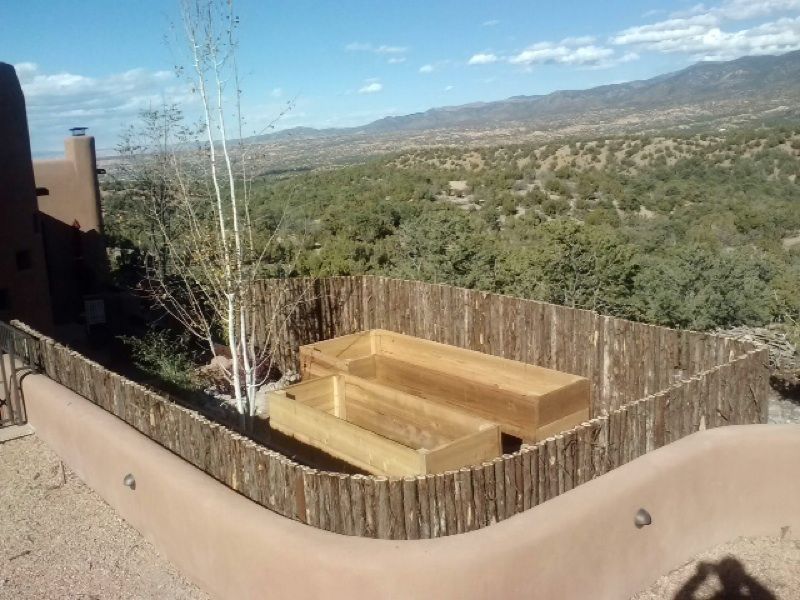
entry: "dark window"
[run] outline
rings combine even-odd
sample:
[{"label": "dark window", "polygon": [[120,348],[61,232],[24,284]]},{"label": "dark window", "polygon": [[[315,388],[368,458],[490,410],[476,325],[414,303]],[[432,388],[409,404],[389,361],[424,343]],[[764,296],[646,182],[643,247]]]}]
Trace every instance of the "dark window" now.
[{"label": "dark window", "polygon": [[16,252],[16,264],[18,270],[29,270],[32,266],[32,262],[30,252],[29,250],[24,250]]},{"label": "dark window", "polygon": [[10,305],[9,294],[7,289],[0,289],[0,311],[5,311],[10,309]]}]

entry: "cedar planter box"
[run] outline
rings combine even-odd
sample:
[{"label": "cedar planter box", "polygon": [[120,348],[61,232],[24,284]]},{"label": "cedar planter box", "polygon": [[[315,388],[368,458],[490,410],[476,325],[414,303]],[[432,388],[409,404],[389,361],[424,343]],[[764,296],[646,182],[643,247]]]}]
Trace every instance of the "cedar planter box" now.
[{"label": "cedar planter box", "polygon": [[500,431],[497,425],[458,410],[350,375],[340,374],[309,380],[269,394],[270,418],[271,427],[304,443],[309,444],[372,474],[390,476],[421,475],[446,471],[480,463],[501,454]]},{"label": "cedar planter box", "polygon": [[590,387],[587,378],[384,330],[370,330],[300,347],[300,367],[303,378],[323,376],[334,373],[346,373],[457,409],[498,424],[503,432],[517,437],[526,442],[536,442],[580,424],[589,418]]}]

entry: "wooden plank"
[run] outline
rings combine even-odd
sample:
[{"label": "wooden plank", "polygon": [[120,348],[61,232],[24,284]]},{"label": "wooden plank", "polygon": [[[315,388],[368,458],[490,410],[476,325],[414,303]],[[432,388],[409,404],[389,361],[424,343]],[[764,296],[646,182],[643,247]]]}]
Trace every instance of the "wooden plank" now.
[{"label": "wooden plank", "polygon": [[[400,475],[418,475],[424,467],[418,452],[372,432],[350,424],[333,416],[276,394],[270,398],[270,418],[272,427],[300,441],[326,450],[329,454],[350,462],[356,466],[372,473],[390,473]],[[364,448],[369,448],[369,452],[364,452]]]},{"label": "wooden plank", "polygon": [[378,478],[372,477],[364,477],[361,481],[363,485],[363,497],[365,513],[365,518],[364,520],[366,537],[379,537],[378,530],[378,516],[377,512],[378,498]]},{"label": "wooden plank", "polygon": [[404,522],[406,535],[405,539],[415,540],[420,538],[420,503],[417,494],[418,486],[417,479],[407,478],[402,479],[402,499]]},{"label": "wooden plank", "polygon": [[367,533],[366,510],[364,492],[364,483],[365,477],[361,475],[354,475],[347,478],[349,486],[350,505],[352,516],[352,535],[356,536],[369,537]]},{"label": "wooden plank", "polygon": [[399,479],[389,479],[389,498],[391,521],[391,539],[409,539],[405,528],[406,522],[404,511],[403,488],[403,480]]},{"label": "wooden plank", "polygon": [[557,480],[557,496],[569,490],[567,481],[569,476],[567,471],[569,467],[566,452],[565,436],[562,434],[555,435],[556,464]]},{"label": "wooden plank", "polygon": [[[438,365],[441,370],[467,378],[488,376],[492,383],[509,392],[519,392],[531,395],[543,395],[557,390],[582,378],[577,376],[480,352],[389,332],[377,332],[381,340],[380,355],[420,366]],[[502,377],[498,377],[497,369],[502,369]]]},{"label": "wooden plank", "polygon": [[443,505],[445,509],[445,518],[447,534],[450,535],[458,533],[463,533],[463,524],[461,520],[460,503],[460,496],[457,496],[455,479],[453,472],[448,472],[441,475],[443,482],[444,500]]},{"label": "wooden plank", "polygon": [[[418,535],[420,539],[428,539],[432,537],[432,523],[429,491],[428,486],[430,481],[429,476],[421,475],[416,478],[417,515],[418,523]],[[406,501],[404,491],[404,503]],[[410,531],[408,525],[406,531]]]},{"label": "wooden plank", "polygon": [[505,489],[506,481],[504,461],[502,457],[498,457],[493,460],[494,472],[496,515],[498,521],[505,519],[507,514],[506,507],[506,493]]},{"label": "wooden plank", "polygon": [[536,444],[538,450],[536,470],[537,469],[537,497],[539,504],[549,499],[549,485],[547,480],[548,474],[548,450],[546,440]]},{"label": "wooden plank", "polygon": [[530,508],[534,505],[533,498],[534,494],[532,492],[533,480],[531,470],[531,454],[530,447],[524,445],[521,451],[522,502],[522,510],[526,510]]},{"label": "wooden plank", "polygon": [[461,503],[462,522],[464,531],[472,531],[477,528],[472,477],[472,471],[468,468],[461,468],[455,476],[459,484],[459,492]]},{"label": "wooden plank", "polygon": [[501,457],[503,465],[503,473],[505,493],[505,499],[504,503],[505,511],[505,518],[509,518],[517,513],[517,489],[516,470],[514,456],[509,454],[505,454]]},{"label": "wooden plank", "polygon": [[351,493],[350,479],[349,475],[339,474],[335,477],[338,485],[338,494],[339,504],[338,509],[341,526],[340,533],[347,535],[356,535],[356,524],[354,510],[353,499]]},{"label": "wooden plank", "polygon": [[602,316],[603,359],[602,366],[602,370],[603,374],[602,379],[603,384],[602,391],[598,391],[598,401],[597,406],[594,411],[594,415],[607,415],[613,410],[614,404],[614,389],[615,383],[614,376],[615,352],[615,338],[614,320],[612,317]]},{"label": "wooden plank", "polygon": [[463,378],[446,376],[439,371],[418,366],[400,361],[382,358],[377,362],[378,380],[382,384],[396,388],[406,393],[449,405],[457,409],[465,410],[481,418],[494,421],[500,425],[504,432],[523,438],[533,439],[538,424],[536,406],[525,397],[513,395],[487,383]]},{"label": "wooden plank", "polygon": [[595,472],[594,459],[595,453],[594,446],[597,441],[601,424],[600,419],[592,419],[587,421],[579,428],[578,443],[578,462],[580,469],[578,480],[579,485],[585,483],[593,479]]},{"label": "wooden plank", "polygon": [[[270,395],[271,421],[274,428],[305,443],[309,443],[372,473],[387,475],[411,475],[448,470],[479,463],[500,453],[500,432],[497,426],[446,406],[349,375],[337,375],[299,384]],[[332,399],[320,399],[320,390],[326,390]],[[319,406],[331,406],[333,414],[319,410]]]},{"label": "wooden plank", "polygon": [[472,503],[474,508],[474,520],[476,528],[482,528],[489,524],[487,517],[484,472],[484,465],[472,467],[471,472],[471,476],[473,495]]},{"label": "wooden plank", "polygon": [[376,530],[376,536],[380,539],[394,539],[393,530],[394,520],[392,516],[389,487],[389,480],[385,477],[375,477],[373,480],[375,488],[373,500],[375,508]]},{"label": "wooden plank", "polygon": [[486,462],[482,464],[483,469],[484,489],[484,507],[486,516],[484,520],[487,526],[496,523],[498,519],[496,495],[495,470],[494,461]]},{"label": "wooden plank", "polygon": [[654,449],[662,447],[666,442],[666,427],[667,405],[668,399],[665,391],[659,391],[654,395],[653,438],[653,443]]},{"label": "wooden plank", "polygon": [[428,495],[428,502],[431,539],[443,535],[441,526],[440,515],[439,517],[440,511],[438,505],[438,498],[436,490],[436,481],[439,476],[429,475],[426,476]]},{"label": "wooden plank", "polygon": [[[393,418],[405,424],[415,426],[417,429],[435,433],[442,439],[434,445],[438,445],[450,439],[473,433],[491,425],[492,422],[439,402],[405,392],[379,382],[344,374],[336,377],[345,381],[345,397],[348,404],[359,403],[365,408],[370,408],[380,413],[382,420]],[[431,447],[425,444],[416,442],[412,439],[404,443],[421,447]]]},{"label": "wooden plank", "polygon": [[470,435],[466,435],[449,443],[442,445],[427,452],[421,452],[424,463],[425,472],[432,473],[478,464],[487,459],[496,456],[500,451],[501,445],[499,428],[494,424]]},{"label": "wooden plank", "polygon": [[445,488],[445,478],[444,474],[440,474],[434,477],[436,505],[437,511],[438,535],[443,536],[450,535],[456,533],[453,526],[451,529],[451,523],[453,523],[453,518],[452,511],[454,507],[451,497],[449,505]]},{"label": "wooden plank", "polygon": [[530,499],[530,507],[533,507],[537,505],[541,502],[539,495],[539,457],[541,450],[541,446],[537,444],[538,445],[529,446],[527,454],[529,456]]},{"label": "wooden plank", "polygon": [[559,474],[560,468],[558,446],[557,437],[552,437],[544,440],[547,450],[547,462],[546,466],[547,474],[547,482],[548,488],[546,494],[546,499],[551,499],[557,497],[560,493],[560,478]]}]

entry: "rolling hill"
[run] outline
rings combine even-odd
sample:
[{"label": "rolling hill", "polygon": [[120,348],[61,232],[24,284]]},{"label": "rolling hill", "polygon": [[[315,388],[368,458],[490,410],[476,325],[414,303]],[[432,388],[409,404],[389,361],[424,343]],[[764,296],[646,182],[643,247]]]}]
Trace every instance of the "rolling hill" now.
[{"label": "rolling hill", "polygon": [[420,113],[382,118],[361,127],[330,129],[297,128],[253,139],[257,141],[295,137],[307,138],[365,134],[414,133],[443,129],[474,128],[517,126],[533,123],[547,125],[542,121],[605,111],[632,111],[673,110],[691,106],[718,104],[721,112],[732,102],[768,102],[800,98],[800,50],[777,56],[752,56],[724,62],[701,62],[679,71],[644,80],[601,86],[584,90],[565,90],[542,95],[512,97],[501,101],[474,103],[458,106],[435,108]]}]

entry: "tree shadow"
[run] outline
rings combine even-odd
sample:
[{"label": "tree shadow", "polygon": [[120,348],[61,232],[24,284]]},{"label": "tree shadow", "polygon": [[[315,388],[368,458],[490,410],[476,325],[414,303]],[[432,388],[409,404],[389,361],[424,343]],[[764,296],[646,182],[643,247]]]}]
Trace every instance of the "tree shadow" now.
[{"label": "tree shadow", "polygon": [[[699,562],[695,573],[674,596],[674,600],[718,600],[735,600],[739,599],[760,600],[777,600],[776,596],[766,587],[753,577],[748,574],[740,561],[732,556],[727,556],[717,563]],[[716,576],[723,588],[710,596],[705,594],[698,596],[697,594],[703,584]]]}]

